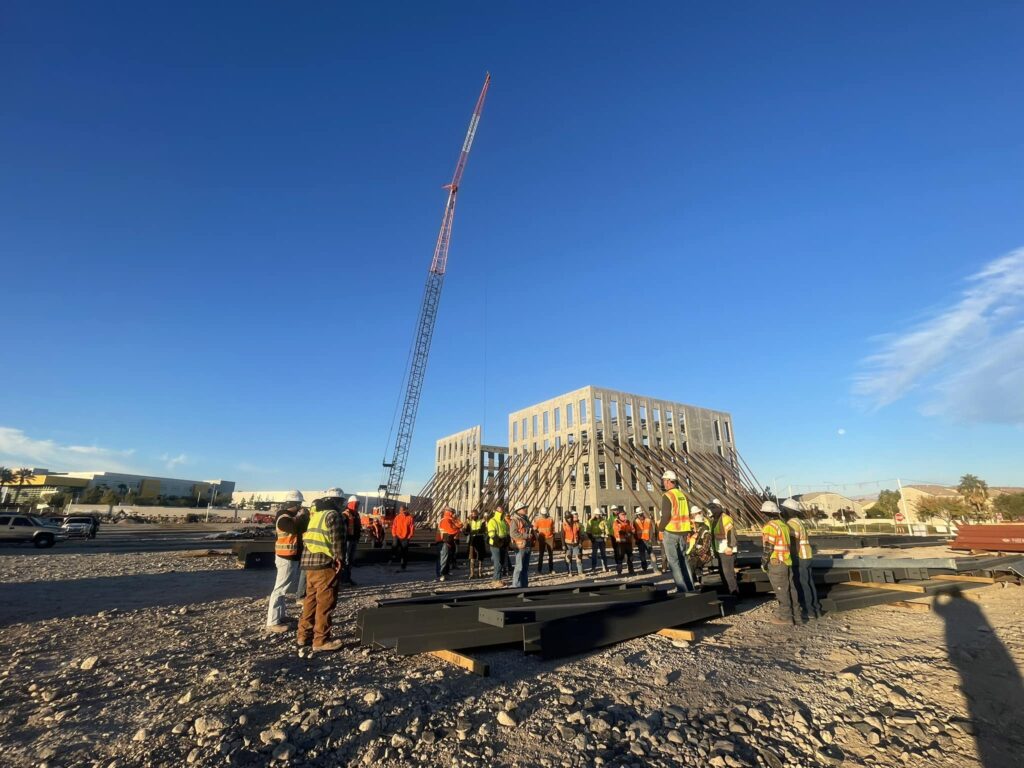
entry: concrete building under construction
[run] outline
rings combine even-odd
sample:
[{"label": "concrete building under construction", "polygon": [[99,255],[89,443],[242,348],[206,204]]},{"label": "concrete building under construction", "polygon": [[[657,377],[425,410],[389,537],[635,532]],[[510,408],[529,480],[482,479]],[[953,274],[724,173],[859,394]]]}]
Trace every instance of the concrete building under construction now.
[{"label": "concrete building under construction", "polygon": [[508,457],[491,473],[486,470],[478,427],[438,440],[437,472],[420,494],[432,498],[434,515],[444,503],[463,511],[477,507],[487,512],[497,503],[527,502],[534,512],[546,507],[558,521],[570,510],[585,516],[620,505],[630,511],[653,511],[661,504],[661,473],[668,468],[676,471],[694,502],[702,505],[716,496],[742,517],[755,517],[760,500],[754,492],[759,486],[746,470],[736,449],[733,421],[729,413],[658,398],[587,386],[510,413],[508,420]]}]

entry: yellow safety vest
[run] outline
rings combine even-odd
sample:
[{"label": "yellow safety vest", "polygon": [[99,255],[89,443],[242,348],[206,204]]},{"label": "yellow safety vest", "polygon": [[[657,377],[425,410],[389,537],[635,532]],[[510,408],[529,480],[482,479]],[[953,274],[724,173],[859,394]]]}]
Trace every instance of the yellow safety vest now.
[{"label": "yellow safety vest", "polygon": [[713,533],[715,541],[716,552],[721,553],[728,548],[728,536],[730,531],[734,526],[734,522],[730,515],[723,513],[715,523],[713,527]]},{"label": "yellow safety vest", "polygon": [[797,518],[793,518],[786,522],[792,531],[793,537],[798,545],[796,555],[799,560],[810,560],[813,555],[806,528],[801,520]]},{"label": "yellow safety vest", "polygon": [[589,521],[586,530],[588,535],[592,538],[605,538],[607,534],[605,523],[603,519],[594,518]]},{"label": "yellow safety vest", "polygon": [[772,547],[772,552],[769,558],[770,562],[777,562],[792,567],[792,561],[790,551],[790,531],[786,524],[780,520],[771,520],[764,525],[762,532],[763,542]]},{"label": "yellow safety vest", "polygon": [[488,522],[482,520],[474,520],[470,519],[467,524],[470,536],[483,535]]},{"label": "yellow safety vest", "polygon": [[315,506],[310,509],[310,517],[308,526],[303,535],[303,548],[312,553],[324,555],[333,559],[335,556],[332,549],[330,536],[325,524],[326,515],[332,510],[320,511]]},{"label": "yellow safety vest", "polygon": [[500,540],[509,536],[509,528],[507,523],[501,515],[493,515],[487,522],[486,528],[488,536],[492,543],[496,543]]},{"label": "yellow safety vest", "polygon": [[691,528],[688,503],[686,496],[679,488],[672,488],[665,493],[672,503],[672,508],[670,520],[665,529],[666,531],[676,533],[689,532]]}]

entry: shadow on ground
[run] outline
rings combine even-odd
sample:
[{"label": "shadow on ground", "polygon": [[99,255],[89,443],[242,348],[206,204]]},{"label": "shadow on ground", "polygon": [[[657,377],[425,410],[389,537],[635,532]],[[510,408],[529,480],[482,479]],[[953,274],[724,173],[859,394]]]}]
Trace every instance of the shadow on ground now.
[{"label": "shadow on ground", "polygon": [[960,675],[962,691],[966,701],[970,717],[969,729],[973,732],[981,765],[985,768],[1018,768],[1022,765],[1021,752],[1024,746],[1024,685],[1017,665],[978,605],[958,592],[935,599],[934,612],[945,621],[945,639],[949,659]]},{"label": "shadow on ground", "polygon": [[266,597],[273,585],[273,574],[265,570],[210,570],[86,578],[81,579],[14,583],[6,584],[0,594],[0,627],[18,623],[74,616],[93,615],[106,609],[133,610],[159,606],[175,606],[209,602],[242,597]]}]

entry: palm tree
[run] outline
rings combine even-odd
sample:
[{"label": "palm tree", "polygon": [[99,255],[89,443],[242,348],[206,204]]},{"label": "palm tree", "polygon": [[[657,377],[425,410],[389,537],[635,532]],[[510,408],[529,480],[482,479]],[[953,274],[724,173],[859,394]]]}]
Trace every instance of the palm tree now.
[{"label": "palm tree", "polygon": [[4,467],[0,467],[0,500],[5,499],[4,491],[5,487],[10,484],[13,483],[15,478],[14,473],[11,469]]},{"label": "palm tree", "polygon": [[957,490],[964,499],[965,502],[975,510],[976,515],[980,517],[988,501],[988,487],[985,481],[972,474],[966,474],[961,477]]},{"label": "palm tree", "polygon": [[17,487],[14,499],[14,503],[16,506],[23,486],[27,482],[35,477],[33,470],[29,468],[22,468],[14,472],[14,477],[17,481]]},{"label": "palm tree", "polygon": [[120,499],[119,503],[123,503],[125,498],[128,493],[128,486],[123,483],[117,486],[119,493]]}]

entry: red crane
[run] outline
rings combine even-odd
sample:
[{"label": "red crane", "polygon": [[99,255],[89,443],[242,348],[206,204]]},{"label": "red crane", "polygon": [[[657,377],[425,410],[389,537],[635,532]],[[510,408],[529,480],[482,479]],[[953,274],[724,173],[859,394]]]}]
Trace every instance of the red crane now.
[{"label": "red crane", "polygon": [[426,368],[447,262],[457,195],[481,115],[490,80],[488,72],[473,112],[451,182],[443,187],[449,192],[422,299],[416,333],[405,378],[405,396],[391,460],[384,460],[385,478],[380,486],[386,511],[388,497],[394,497],[400,493],[425,376]]}]

